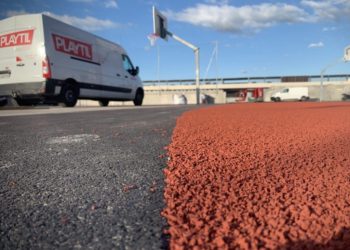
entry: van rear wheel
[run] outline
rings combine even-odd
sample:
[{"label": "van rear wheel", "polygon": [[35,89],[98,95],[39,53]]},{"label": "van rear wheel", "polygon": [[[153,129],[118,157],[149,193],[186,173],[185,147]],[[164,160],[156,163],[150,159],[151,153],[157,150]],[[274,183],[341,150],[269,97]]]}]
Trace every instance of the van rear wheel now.
[{"label": "van rear wheel", "polygon": [[75,87],[71,85],[67,85],[62,88],[61,94],[61,98],[63,106],[68,107],[73,107],[76,105],[78,98],[78,91]]},{"label": "van rear wheel", "polygon": [[99,100],[99,106],[104,107],[108,106],[109,102],[109,100]]}]

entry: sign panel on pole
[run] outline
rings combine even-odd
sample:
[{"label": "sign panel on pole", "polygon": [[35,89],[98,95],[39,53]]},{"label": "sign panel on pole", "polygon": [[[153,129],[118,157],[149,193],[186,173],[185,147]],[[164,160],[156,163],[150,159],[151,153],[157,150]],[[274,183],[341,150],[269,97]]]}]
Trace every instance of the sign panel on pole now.
[{"label": "sign panel on pole", "polygon": [[154,35],[155,35],[165,40],[167,40],[167,18],[163,15],[153,6],[153,29]]}]

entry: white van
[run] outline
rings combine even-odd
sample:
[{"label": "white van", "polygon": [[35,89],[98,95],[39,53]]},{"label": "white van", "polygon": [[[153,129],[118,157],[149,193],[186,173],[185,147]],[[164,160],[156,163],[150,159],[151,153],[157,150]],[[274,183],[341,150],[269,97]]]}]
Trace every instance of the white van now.
[{"label": "white van", "polygon": [[309,99],[308,91],[308,87],[293,87],[291,88],[285,88],[275,93],[271,96],[271,101],[275,101],[275,102],[288,100],[292,100],[305,101]]},{"label": "white van", "polygon": [[121,46],[43,14],[31,14],[7,18],[0,21],[0,97],[13,96],[19,104],[36,102],[40,101],[62,103],[66,106],[74,107],[78,99],[98,100],[101,106],[107,106],[110,101],[127,101],[132,100],[136,106],[142,105],[144,94],[142,83],[138,76],[139,68],[134,67],[126,52]]}]

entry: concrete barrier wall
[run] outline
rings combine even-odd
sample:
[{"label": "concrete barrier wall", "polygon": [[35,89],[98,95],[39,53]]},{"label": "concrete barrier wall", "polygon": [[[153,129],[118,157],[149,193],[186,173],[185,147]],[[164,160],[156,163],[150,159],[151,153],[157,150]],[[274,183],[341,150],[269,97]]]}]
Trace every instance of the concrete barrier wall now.
[{"label": "concrete barrier wall", "polygon": [[[87,106],[99,106],[99,105],[98,101],[86,100],[79,100],[76,106],[86,107]],[[126,102],[117,102],[111,101],[108,106],[132,106],[134,105],[132,101]]]},{"label": "concrete barrier wall", "polygon": [[[298,82],[299,83],[259,83],[237,84],[222,84],[210,86],[207,85],[201,86],[201,94],[206,96],[209,103],[219,104],[223,104],[231,101],[232,100],[227,98],[226,93],[229,90],[235,89],[256,88],[260,87],[264,88],[264,101],[269,102],[272,94],[287,87],[302,87],[304,86],[309,88],[309,97],[315,99],[319,99],[320,95],[320,83],[316,82],[306,82],[302,83]],[[187,98],[187,104],[196,104],[196,91],[195,86],[187,85],[179,85],[175,86],[145,86],[145,96],[143,105],[172,105],[175,103],[174,96],[183,95]],[[323,100],[328,101],[341,101],[343,92],[350,94],[350,81],[342,81],[340,82],[324,82],[324,93]],[[98,101],[80,100],[77,105],[80,106],[98,106]],[[110,106],[128,106],[133,105],[133,102],[110,102]]]},{"label": "concrete barrier wall", "polygon": [[[187,90],[181,91],[177,90],[161,91],[147,91],[146,89],[145,94],[144,105],[170,105],[175,103],[176,96],[180,95],[184,95],[187,100],[187,104],[196,104],[197,101],[196,96],[196,90]],[[202,100],[204,95],[208,103],[226,103],[226,92],[222,90],[218,89],[219,90],[201,90]]]}]

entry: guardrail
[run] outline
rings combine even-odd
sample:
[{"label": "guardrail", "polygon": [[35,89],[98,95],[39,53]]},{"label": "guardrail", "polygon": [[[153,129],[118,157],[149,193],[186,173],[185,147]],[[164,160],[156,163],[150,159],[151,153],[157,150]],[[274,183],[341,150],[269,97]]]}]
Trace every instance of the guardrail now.
[{"label": "guardrail", "polygon": [[[255,83],[255,82],[264,83],[299,82],[306,82],[321,82],[321,75],[311,75],[309,76],[280,76],[258,77],[251,77],[229,78],[222,78],[218,79],[214,78],[206,79],[201,79],[200,82],[201,85],[206,84],[230,84]],[[195,85],[195,79],[174,79],[172,80],[147,80],[143,81],[144,86],[170,85]],[[324,75],[324,81],[350,81],[350,74],[336,74],[334,75]]]}]

